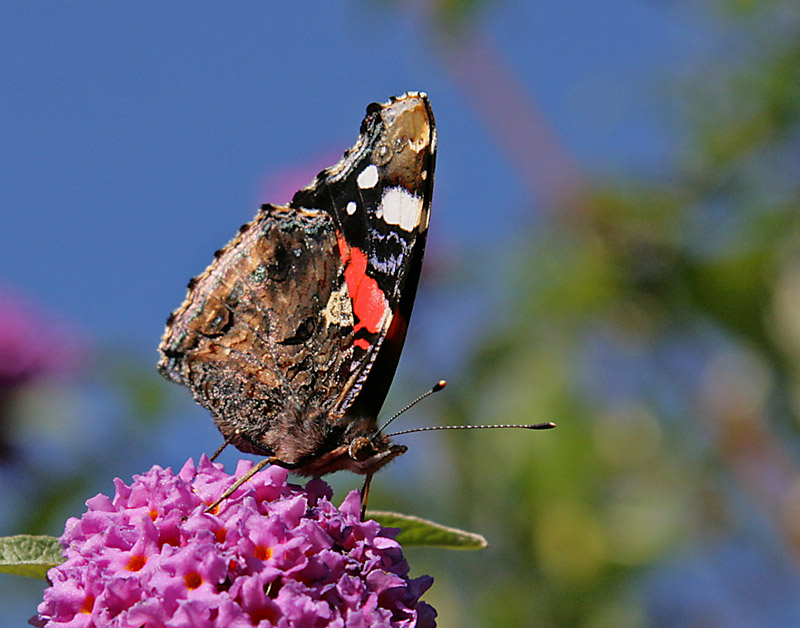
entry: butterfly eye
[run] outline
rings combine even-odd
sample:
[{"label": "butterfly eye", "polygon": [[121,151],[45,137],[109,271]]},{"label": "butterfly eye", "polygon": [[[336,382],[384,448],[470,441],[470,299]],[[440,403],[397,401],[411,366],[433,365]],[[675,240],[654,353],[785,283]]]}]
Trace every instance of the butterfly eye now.
[{"label": "butterfly eye", "polygon": [[348,453],[352,459],[360,462],[368,459],[375,453],[375,449],[370,439],[362,436],[354,439],[350,444]]}]

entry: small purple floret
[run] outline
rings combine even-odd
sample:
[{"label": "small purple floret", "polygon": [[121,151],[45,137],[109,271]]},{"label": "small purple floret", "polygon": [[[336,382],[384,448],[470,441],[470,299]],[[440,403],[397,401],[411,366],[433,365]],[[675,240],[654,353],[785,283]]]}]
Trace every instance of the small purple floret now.
[{"label": "small purple floret", "polygon": [[273,465],[244,484],[211,515],[204,510],[252,465],[248,462],[240,463],[233,477],[203,456],[197,466],[190,459],[177,475],[158,466],[135,478],[130,486],[117,479],[114,499],[99,495],[87,501],[88,510],[80,519],[70,518],[61,541],[67,561],[47,573],[52,586],[47,589],[32,625],[51,628],[152,628],[341,627],[434,627],[436,612],[419,598],[433,584],[430,576],[408,579],[408,565],[392,532],[373,521],[360,522],[360,498],[357,490],[350,493],[338,509],[331,503],[332,489],[323,480],[313,479],[303,488],[286,482],[287,471]]}]

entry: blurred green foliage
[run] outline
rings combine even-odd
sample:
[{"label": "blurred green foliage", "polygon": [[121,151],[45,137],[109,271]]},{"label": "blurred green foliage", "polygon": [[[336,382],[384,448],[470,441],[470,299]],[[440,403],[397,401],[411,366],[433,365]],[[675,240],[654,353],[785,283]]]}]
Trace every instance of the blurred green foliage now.
[{"label": "blurred green foliage", "polygon": [[[445,436],[447,464],[455,466],[450,499],[459,511],[425,512],[432,518],[485,533],[491,545],[481,561],[460,557],[414,555],[415,569],[430,571],[437,579],[432,601],[440,611],[440,626],[508,626],[613,627],[669,625],[651,613],[646,583],[679,557],[741,534],[768,555],[777,544],[795,566],[800,550],[797,466],[800,330],[800,12],[786,3],[750,2],[716,6],[719,29],[733,32],[720,40],[726,46],[674,89],[683,115],[675,131],[680,149],[672,168],[654,180],[639,176],[591,182],[570,199],[518,238],[514,252],[503,262],[511,279],[507,301],[491,309],[504,315],[487,324],[484,341],[442,400],[441,424],[557,422],[557,431],[530,435],[510,432],[455,433]],[[743,503],[765,527],[737,515]],[[706,623],[686,625],[726,625],[709,607]],[[484,265],[489,252],[473,257]]]}]

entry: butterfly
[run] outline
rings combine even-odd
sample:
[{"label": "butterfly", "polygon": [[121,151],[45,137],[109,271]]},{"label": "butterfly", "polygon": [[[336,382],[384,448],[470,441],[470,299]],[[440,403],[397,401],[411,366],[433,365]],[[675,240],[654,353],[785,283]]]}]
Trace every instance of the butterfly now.
[{"label": "butterfly", "polygon": [[169,318],[159,349],[158,369],[167,379],[187,386],[198,403],[210,411],[224,439],[244,452],[267,456],[269,461],[304,475],[321,475],[344,469],[369,476],[407,450],[380,432],[376,420],[397,368],[417,290],[429,224],[437,140],[433,114],[427,96],[420,92],[409,92],[385,102],[368,105],[357,140],[338,163],[322,171],[286,205],[263,205],[253,220],[242,227],[202,274],[191,280],[185,300]]}]

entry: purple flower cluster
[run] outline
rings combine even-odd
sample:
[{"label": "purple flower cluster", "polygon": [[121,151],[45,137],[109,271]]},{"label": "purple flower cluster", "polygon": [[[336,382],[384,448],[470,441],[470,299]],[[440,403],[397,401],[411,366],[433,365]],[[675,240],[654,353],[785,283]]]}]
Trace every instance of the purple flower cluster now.
[{"label": "purple flower cluster", "polygon": [[127,485],[117,478],[114,499],[101,494],[87,501],[88,511],[79,519],[69,519],[62,540],[66,561],[48,572],[50,583],[32,625],[68,628],[175,628],[316,627],[435,627],[435,610],[419,599],[432,583],[431,577],[407,578],[408,566],[392,533],[373,521],[361,522],[359,492],[351,491],[338,510],[332,503],[330,486],[316,478],[304,488],[286,483],[287,471],[273,465],[255,476],[209,514],[204,510],[252,465],[242,461],[232,477],[204,456],[197,466],[190,459],[177,475],[156,466]]}]

